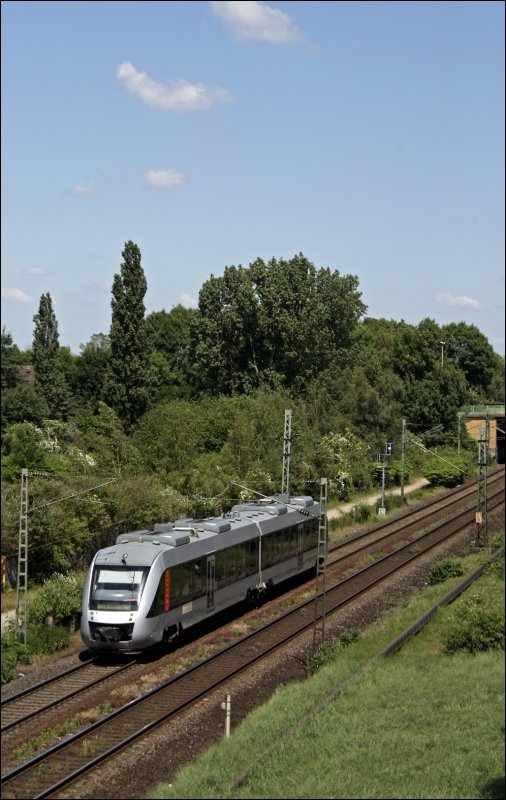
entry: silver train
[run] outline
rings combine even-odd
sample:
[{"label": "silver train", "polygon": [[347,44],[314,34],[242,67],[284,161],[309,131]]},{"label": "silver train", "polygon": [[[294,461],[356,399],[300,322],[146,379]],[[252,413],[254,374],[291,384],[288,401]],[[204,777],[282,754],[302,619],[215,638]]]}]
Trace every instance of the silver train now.
[{"label": "silver train", "polygon": [[119,535],[115,544],[97,552],[89,569],[83,592],[81,630],[82,640],[93,651],[139,652],[173,639],[183,630],[241,601],[257,602],[269,587],[315,566],[317,557],[320,505],[309,496],[289,497],[282,495],[275,498],[233,506],[232,510],[223,516],[198,520],[180,519],[173,523],[155,524],[153,531],[145,530]]}]

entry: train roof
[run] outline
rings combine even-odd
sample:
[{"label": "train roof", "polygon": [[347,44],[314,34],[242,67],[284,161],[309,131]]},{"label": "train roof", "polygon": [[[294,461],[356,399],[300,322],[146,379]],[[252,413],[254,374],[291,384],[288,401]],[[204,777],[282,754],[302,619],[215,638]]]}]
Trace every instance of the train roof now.
[{"label": "train roof", "polygon": [[200,557],[206,553],[221,549],[257,536],[271,533],[282,527],[302,521],[309,516],[316,517],[319,513],[319,504],[315,502],[311,496],[302,495],[294,497],[282,496],[283,503],[277,498],[268,498],[264,500],[234,505],[231,511],[219,517],[211,517],[203,519],[182,518],[172,522],[154,524],[153,530],[146,529],[120,534],[116,539],[116,544],[98,551],[95,557],[95,563],[100,564],[119,565],[124,564],[127,556],[129,564],[150,566],[162,550],[174,552],[174,563]]}]

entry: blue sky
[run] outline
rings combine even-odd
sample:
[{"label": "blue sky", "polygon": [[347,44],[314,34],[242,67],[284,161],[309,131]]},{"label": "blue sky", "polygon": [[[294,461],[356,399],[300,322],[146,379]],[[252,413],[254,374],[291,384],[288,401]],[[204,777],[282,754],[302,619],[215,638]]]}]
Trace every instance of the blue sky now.
[{"label": "blue sky", "polygon": [[50,292],[59,327],[60,342],[77,354],[94,333],[109,333],[112,279],[119,271],[125,242],[132,239],[139,247],[148,284],[146,311],[196,306],[202,283],[231,264],[247,267],[254,259],[291,258],[300,251],[317,266],[357,276],[368,315],[417,324],[427,316],[442,325],[461,321],[478,326],[498,353],[504,354],[504,8],[503,2],[190,2],[28,2],[2,1],[2,324],[22,349],[31,346],[40,295]]}]

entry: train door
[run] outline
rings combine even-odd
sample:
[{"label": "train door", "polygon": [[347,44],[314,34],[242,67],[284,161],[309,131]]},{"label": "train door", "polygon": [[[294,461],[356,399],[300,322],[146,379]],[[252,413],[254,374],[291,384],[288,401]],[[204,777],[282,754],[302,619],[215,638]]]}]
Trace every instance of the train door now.
[{"label": "train door", "polygon": [[297,527],[297,565],[298,569],[301,569],[303,565],[304,539],[304,525],[300,523]]},{"label": "train door", "polygon": [[207,556],[207,609],[210,610],[214,609],[214,594],[216,585],[215,564],[215,555],[213,554]]}]

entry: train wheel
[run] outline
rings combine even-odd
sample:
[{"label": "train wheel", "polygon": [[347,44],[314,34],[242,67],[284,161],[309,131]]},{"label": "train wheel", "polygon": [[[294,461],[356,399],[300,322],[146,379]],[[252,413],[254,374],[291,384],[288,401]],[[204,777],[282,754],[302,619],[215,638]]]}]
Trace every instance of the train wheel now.
[{"label": "train wheel", "polygon": [[174,624],[164,630],[162,639],[163,643],[168,644],[172,642],[180,633],[177,626]]},{"label": "train wheel", "polygon": [[252,587],[248,589],[245,600],[248,607],[255,607],[259,605],[260,599],[260,593],[257,587]]}]

